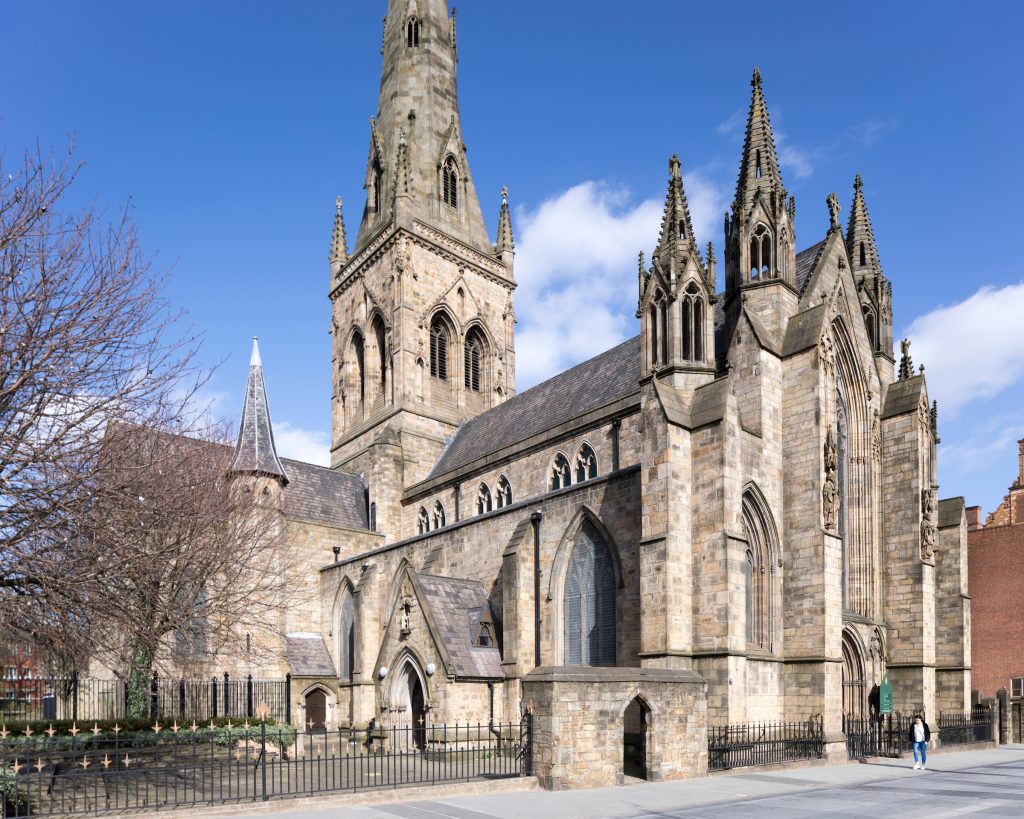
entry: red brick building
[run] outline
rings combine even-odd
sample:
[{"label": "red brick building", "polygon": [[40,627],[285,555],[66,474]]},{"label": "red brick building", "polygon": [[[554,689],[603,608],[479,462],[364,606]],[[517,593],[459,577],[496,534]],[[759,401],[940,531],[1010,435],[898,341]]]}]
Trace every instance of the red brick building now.
[{"label": "red brick building", "polygon": [[969,556],[969,586],[972,616],[972,684],[983,696],[990,697],[1004,687],[1015,697],[1024,697],[1024,620],[1021,616],[1021,604],[1024,599],[1024,439],[1019,441],[1019,473],[1000,506],[981,525],[981,508],[977,506],[967,508]]}]

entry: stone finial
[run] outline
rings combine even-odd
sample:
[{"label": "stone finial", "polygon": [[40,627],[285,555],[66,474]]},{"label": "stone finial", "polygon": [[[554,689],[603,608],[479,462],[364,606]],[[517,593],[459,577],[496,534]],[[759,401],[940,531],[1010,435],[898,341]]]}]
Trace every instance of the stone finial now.
[{"label": "stone finial", "polygon": [[670,175],[672,179],[679,179],[681,174],[680,173],[681,163],[677,154],[673,154],[669,161],[669,165]]},{"label": "stone finial", "polygon": [[901,350],[902,354],[899,369],[898,380],[904,380],[913,376],[913,365],[910,353],[911,340],[904,338],[901,342]]},{"label": "stone finial", "polygon": [[854,184],[854,188],[855,192],[859,192],[862,190],[863,184],[861,175],[858,171],[855,176]]},{"label": "stone finial", "polygon": [[839,214],[841,207],[837,195],[833,192],[828,195],[826,202],[830,216],[830,230],[840,229]]},{"label": "stone finial", "polygon": [[754,88],[760,88],[762,84],[762,76],[759,67],[755,66],[752,77],[751,82],[751,86]]}]

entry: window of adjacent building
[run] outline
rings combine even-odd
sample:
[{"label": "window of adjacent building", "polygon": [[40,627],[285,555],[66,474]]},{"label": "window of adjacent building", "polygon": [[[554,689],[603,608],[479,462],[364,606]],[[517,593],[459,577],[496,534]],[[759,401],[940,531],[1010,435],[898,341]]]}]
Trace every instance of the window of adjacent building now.
[{"label": "window of adjacent building", "polygon": [[413,16],[408,20],[406,32],[407,47],[414,48],[420,46],[420,23],[417,17]]},{"label": "window of adjacent building", "polygon": [[571,483],[571,468],[568,460],[565,455],[561,453],[557,453],[553,462],[552,467],[550,486],[551,490],[555,490],[569,486]]},{"label": "window of adjacent building", "polygon": [[580,528],[569,559],[565,578],[563,616],[564,638],[564,665],[614,665],[616,658],[616,583],[613,559],[608,545],[595,525],[588,520]]},{"label": "window of adjacent building", "polygon": [[578,453],[576,459],[576,463],[575,476],[576,482],[580,482],[597,477],[597,461],[595,453],[589,444],[583,444]]},{"label": "window of adjacent building", "polygon": [[446,323],[441,316],[436,316],[430,325],[430,375],[443,381],[448,379],[448,363],[449,333]]},{"label": "window of adjacent building", "polygon": [[473,327],[466,336],[464,348],[464,384],[467,389],[477,392],[481,392],[482,376],[481,378],[484,343],[479,329]]},{"label": "window of adjacent building", "polygon": [[349,681],[353,678],[354,668],[355,630],[355,610],[353,597],[350,590],[346,588],[343,594],[339,625],[339,668],[341,680]]},{"label": "window of adjacent building", "polygon": [[1011,696],[1015,698],[1024,698],[1024,677],[1018,677],[1011,680]]},{"label": "window of adjacent building", "polygon": [[442,182],[443,186],[442,191],[444,203],[453,209],[458,209],[458,186],[459,180],[457,167],[453,158],[449,157],[445,160],[442,170]]},{"label": "window of adjacent building", "polygon": [[497,506],[499,509],[511,505],[513,500],[512,489],[510,482],[506,476],[501,475],[498,481],[496,490],[497,500]]},{"label": "window of adjacent building", "polygon": [[490,490],[486,483],[481,482],[478,489],[476,505],[477,509],[477,515],[492,511],[492,498]]}]

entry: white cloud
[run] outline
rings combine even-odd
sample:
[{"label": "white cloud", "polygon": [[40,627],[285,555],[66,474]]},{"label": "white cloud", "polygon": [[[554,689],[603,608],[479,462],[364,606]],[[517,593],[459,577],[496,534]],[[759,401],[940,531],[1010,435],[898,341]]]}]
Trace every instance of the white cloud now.
[{"label": "white cloud", "polygon": [[962,302],[937,308],[913,320],[904,335],[912,340],[911,357],[916,363],[925,365],[930,395],[938,400],[943,409],[954,414],[967,403],[975,399],[992,397],[1024,377],[1024,357],[1020,352],[1024,345],[1024,282],[997,289],[987,285]]},{"label": "white cloud", "polygon": [[814,173],[814,162],[817,158],[818,152],[809,151],[790,144],[783,131],[776,131],[775,138],[780,166],[792,171],[797,178],[805,178]]},{"label": "white cloud", "polygon": [[725,120],[718,125],[716,130],[719,135],[726,136],[730,136],[736,134],[741,131],[745,123],[746,117],[746,113],[744,108],[738,108]]},{"label": "white cloud", "polygon": [[281,456],[308,463],[324,466],[330,466],[330,443],[327,434],[321,431],[311,431],[297,427],[286,421],[274,421],[274,437],[276,446]]},{"label": "white cloud", "polygon": [[[1024,437],[1024,420],[1019,413],[1001,413],[969,426],[970,432],[967,437],[954,441],[944,441],[938,464],[942,473],[954,476],[968,473],[988,475],[994,466],[1003,460],[1012,463],[1007,454],[1016,452],[1016,442]],[[1008,468],[1007,475],[995,476],[996,483],[1001,483],[1002,477],[1013,478]],[[940,414],[940,434],[942,431],[942,419]]]},{"label": "white cloud", "polygon": [[886,132],[896,129],[901,125],[898,119],[885,120],[873,119],[852,126],[851,131],[853,138],[859,142],[863,147],[868,148],[875,144]]},{"label": "white cloud", "polygon": [[[637,255],[642,248],[648,256],[657,241],[663,207],[662,195],[631,204],[628,190],[588,180],[546,200],[533,210],[518,208],[516,218],[519,229],[515,271],[519,286],[516,294],[517,330],[517,383],[520,391],[606,349],[638,332],[634,315],[637,293]],[[683,175],[696,237],[706,242],[724,209],[725,195],[706,176],[697,171]]]}]

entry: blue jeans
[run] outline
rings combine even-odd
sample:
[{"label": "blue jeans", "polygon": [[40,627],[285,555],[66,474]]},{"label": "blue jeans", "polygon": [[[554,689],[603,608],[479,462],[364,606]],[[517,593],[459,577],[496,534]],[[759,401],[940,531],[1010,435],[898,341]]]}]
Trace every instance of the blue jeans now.
[{"label": "blue jeans", "polygon": [[920,761],[922,765],[926,763],[926,754],[927,742],[923,741],[924,742],[914,742],[913,745],[914,761],[918,762],[918,753],[920,750]]}]

